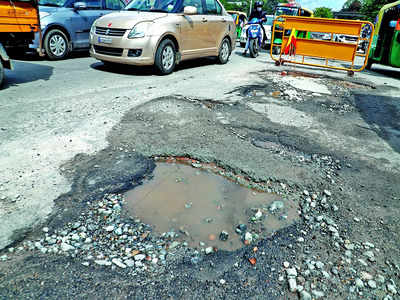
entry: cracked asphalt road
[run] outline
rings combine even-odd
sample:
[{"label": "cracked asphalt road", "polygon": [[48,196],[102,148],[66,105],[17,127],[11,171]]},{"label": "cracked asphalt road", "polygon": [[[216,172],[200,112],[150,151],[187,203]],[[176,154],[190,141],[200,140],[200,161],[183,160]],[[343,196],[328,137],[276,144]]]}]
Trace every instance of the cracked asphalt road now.
[{"label": "cracked asphalt road", "polygon": [[[219,166],[257,182],[270,182],[273,189],[283,183],[296,198],[305,190],[319,192],[327,189],[334,193],[330,203],[340,208],[333,213],[336,224],[340,226],[344,241],[368,241],[379,246],[381,257],[371,266],[370,273],[383,272],[399,286],[399,225],[400,173],[399,72],[383,69],[362,73],[348,79],[345,73],[288,66],[277,68],[264,54],[257,59],[243,58],[236,51],[227,65],[221,66],[208,59],[186,63],[168,77],[153,76],[151,69],[123,68],[108,70],[91,58],[79,56],[60,62],[34,61],[16,61],[16,73],[6,73],[8,80],[0,98],[0,219],[0,249],[11,245],[17,248],[23,240],[40,240],[40,228],[45,225],[59,229],[85,211],[87,202],[99,198],[104,192],[117,193],[128,188],[124,183],[150,175],[151,158],[157,156],[186,156],[204,162],[216,162]],[[232,253],[219,253],[195,268],[182,259],[171,261],[169,269],[157,277],[142,277],[132,282],[123,271],[95,266],[91,267],[92,278],[77,258],[31,252],[11,254],[7,262],[0,262],[0,296],[14,298],[94,298],[157,298],[160,294],[170,298],[241,298],[266,299],[295,297],[278,278],[284,260],[300,266],[306,256],[333,263],[341,258],[331,248],[331,240],[314,228],[308,230],[306,217],[304,222],[282,230],[276,236],[257,245],[268,254],[258,258],[257,268],[249,268],[247,259],[251,249],[244,248]],[[382,288],[365,294],[351,294],[347,285],[333,285],[334,289],[323,288],[327,298],[383,298]],[[313,155],[332,157],[337,162],[334,173],[319,159],[313,159]],[[117,170],[112,169],[117,156],[130,154]],[[301,230],[308,232],[304,246],[295,243]],[[103,178],[90,175],[94,166],[104,171]],[[94,188],[88,184],[87,177],[99,179]],[[230,284],[222,286],[217,282],[224,277]],[[310,86],[316,84],[324,89],[310,91]],[[308,77],[298,75],[298,70],[314,76]],[[281,70],[286,70],[289,74],[282,77]],[[95,284],[97,289],[87,289]]]}]

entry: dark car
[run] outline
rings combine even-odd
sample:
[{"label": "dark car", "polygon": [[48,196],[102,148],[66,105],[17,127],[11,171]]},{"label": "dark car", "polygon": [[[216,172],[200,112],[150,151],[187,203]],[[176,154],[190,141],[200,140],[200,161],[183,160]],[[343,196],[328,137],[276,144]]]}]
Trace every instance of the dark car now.
[{"label": "dark car", "polygon": [[[52,60],[62,59],[66,57],[71,51],[76,50],[89,49],[89,35],[91,26],[96,19],[108,13],[120,10],[126,6],[124,0],[39,0],[39,10],[42,33],[42,38],[43,48],[48,58]],[[29,47],[32,49],[39,49],[40,36],[38,32]]]}]

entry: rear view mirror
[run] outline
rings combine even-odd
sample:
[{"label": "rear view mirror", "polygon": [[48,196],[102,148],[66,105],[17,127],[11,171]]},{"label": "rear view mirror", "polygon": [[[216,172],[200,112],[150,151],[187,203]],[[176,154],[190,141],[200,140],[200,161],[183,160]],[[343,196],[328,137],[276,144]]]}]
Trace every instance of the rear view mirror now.
[{"label": "rear view mirror", "polygon": [[75,2],[74,5],[74,9],[79,10],[88,8],[87,7],[87,6],[85,2]]},{"label": "rear view mirror", "polygon": [[184,8],[184,15],[193,15],[197,14],[197,8],[193,6],[187,6],[185,7]]}]

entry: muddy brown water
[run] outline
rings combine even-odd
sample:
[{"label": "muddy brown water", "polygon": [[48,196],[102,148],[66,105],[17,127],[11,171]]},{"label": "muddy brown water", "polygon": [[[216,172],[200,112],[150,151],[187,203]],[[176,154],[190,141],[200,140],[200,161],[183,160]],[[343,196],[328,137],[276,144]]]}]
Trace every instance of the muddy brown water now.
[{"label": "muddy brown water", "polygon": [[[234,231],[239,224],[246,224],[249,232],[255,232],[261,237],[267,236],[278,230],[291,224],[298,217],[297,208],[294,202],[287,200],[282,200],[280,196],[271,193],[257,192],[239,185],[209,171],[195,168],[181,164],[157,163],[153,178],[125,194],[125,201],[129,214],[152,226],[155,231],[160,234],[173,231],[179,234],[179,240],[188,242],[189,246],[197,248],[211,246],[226,250],[236,250],[244,245],[241,236]],[[284,208],[273,215],[267,208],[276,200],[284,202]],[[257,222],[249,222],[250,218],[255,215],[258,209],[264,214]],[[222,231],[229,232],[229,237],[227,241],[219,241],[219,236]]]}]

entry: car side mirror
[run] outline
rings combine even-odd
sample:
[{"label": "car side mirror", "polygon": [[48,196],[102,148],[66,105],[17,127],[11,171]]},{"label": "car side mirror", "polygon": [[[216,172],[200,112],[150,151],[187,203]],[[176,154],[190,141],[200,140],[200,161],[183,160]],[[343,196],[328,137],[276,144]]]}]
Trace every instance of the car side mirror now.
[{"label": "car side mirror", "polygon": [[187,6],[185,7],[184,8],[184,15],[196,15],[197,13],[197,8],[193,6]]},{"label": "car side mirror", "polygon": [[79,10],[86,9],[87,7],[86,3],[84,2],[75,2],[74,4],[74,8],[75,10]]}]

